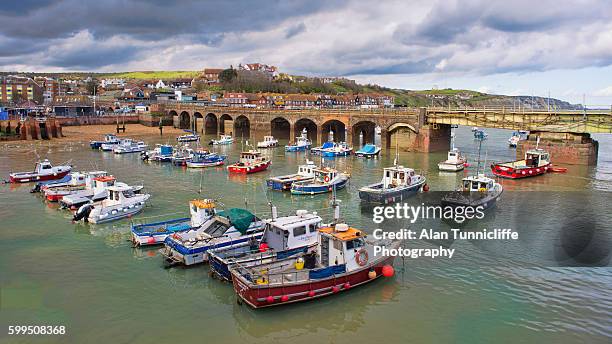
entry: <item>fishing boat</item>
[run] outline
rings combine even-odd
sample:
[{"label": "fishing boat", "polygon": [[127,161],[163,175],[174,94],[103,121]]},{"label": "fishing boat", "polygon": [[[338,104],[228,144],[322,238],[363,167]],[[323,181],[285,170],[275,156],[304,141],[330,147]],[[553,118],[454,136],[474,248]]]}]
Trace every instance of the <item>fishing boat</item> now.
[{"label": "fishing boat", "polygon": [[546,150],[541,149],[537,148],[526,151],[525,155],[525,159],[515,161],[491,164],[491,169],[494,175],[505,178],[517,179],[541,175],[548,172],[552,167],[549,154]]},{"label": "fishing boat", "polygon": [[73,221],[78,221],[82,219],[86,222],[97,224],[118,220],[131,217],[143,210],[146,201],[150,198],[150,194],[136,194],[131,187],[124,185],[114,185],[107,188],[109,194],[107,198],[99,202],[83,204],[76,212],[73,217]]},{"label": "fishing boat", "polygon": [[[180,147],[174,152],[171,160],[174,166],[185,166],[187,165],[187,161],[191,160],[194,156],[195,155],[195,151],[191,148],[190,149],[189,144],[185,144],[185,145]],[[200,150],[201,153],[208,153],[208,151]]]},{"label": "fishing boat", "polygon": [[339,190],[345,187],[350,179],[350,174],[339,172],[335,169],[327,167],[322,167],[313,169],[314,175],[313,180],[293,182],[291,186],[291,194],[302,195],[311,195],[331,192],[334,190]]},{"label": "fishing boat", "polygon": [[276,261],[286,260],[292,257],[314,251],[318,242],[317,233],[321,226],[322,218],[315,213],[310,213],[305,210],[297,210],[294,215],[280,217],[276,217],[276,210],[273,206],[271,219],[264,220],[266,226],[262,239],[254,245],[245,244],[240,246],[216,249],[209,251],[209,260],[211,272],[221,279],[231,281],[231,269],[238,264],[243,267],[248,267]]},{"label": "fishing boat", "polygon": [[87,188],[93,188],[94,180],[97,177],[107,176],[107,171],[93,171],[91,172],[83,173],[79,172],[73,173],[73,177],[71,181],[63,185],[52,185],[43,187],[42,191],[46,199],[51,202],[58,202],[63,199],[63,197],[76,193]]},{"label": "fishing boat", "polygon": [[177,137],[177,141],[180,143],[189,142],[195,142],[200,140],[200,136],[196,134],[192,133],[187,134],[181,135]]},{"label": "fishing boat", "polygon": [[502,185],[491,178],[485,176],[484,171],[484,165],[486,165],[486,159],[481,172],[481,162],[480,160],[482,144],[485,138],[484,134],[479,134],[478,139],[479,143],[478,158],[478,164],[476,170],[476,174],[463,178],[461,186],[456,190],[442,196],[440,204],[444,207],[473,207],[471,208],[481,207],[485,210],[494,206],[501,195],[503,191]]},{"label": "fishing boat", "polygon": [[106,134],[103,140],[101,141],[95,141],[97,140],[90,141],[90,147],[93,149],[100,149],[103,144],[115,145],[119,143],[119,140],[115,134]]},{"label": "fishing boat", "polygon": [[503,191],[502,185],[491,178],[485,176],[483,172],[476,175],[474,175],[463,178],[461,187],[456,191],[443,195],[441,199],[441,205],[444,207],[448,206],[453,207],[473,207],[471,208],[481,207],[485,210],[494,206],[501,195]]},{"label": "fishing boat", "polygon": [[447,160],[438,163],[438,169],[441,171],[455,172],[462,171],[466,167],[467,159],[463,157],[459,149],[455,147],[454,143],[455,137],[454,131],[451,135],[451,149],[448,153]]},{"label": "fishing boat", "polygon": [[375,280],[382,276],[392,276],[394,272],[392,266],[395,256],[374,255],[375,246],[393,250],[399,248],[401,241],[381,240],[376,242],[368,241],[366,232],[343,223],[338,223],[332,226],[320,228],[318,232],[318,243],[316,251],[309,254],[293,256],[288,258],[251,266],[244,266],[237,264],[230,270],[234,289],[239,299],[255,309],[317,299],[322,297],[340,293]]},{"label": "fishing boat", "polygon": [[324,150],[327,149],[331,148],[335,146],[335,142],[331,141],[327,141],[321,146],[315,147],[310,150],[311,153],[317,155],[321,155]]},{"label": "fishing boat", "polygon": [[114,148],[113,151],[116,154],[139,153],[144,151],[147,147],[147,145],[142,141],[134,141],[131,139],[125,139],[121,141],[121,143]]},{"label": "fishing boat", "polygon": [[227,157],[223,155],[218,155],[217,153],[201,152],[195,152],[192,158],[186,161],[186,166],[190,168],[201,168],[219,166],[223,165]]},{"label": "fishing boat", "polygon": [[527,140],[529,135],[529,131],[519,130],[521,131],[516,131],[512,133],[511,137],[508,139],[508,143],[510,147],[517,147],[518,143],[521,141]]},{"label": "fishing boat", "polygon": [[307,160],[306,164],[300,165],[299,164],[297,173],[293,174],[272,177],[267,180],[267,186],[273,190],[286,191],[290,190],[293,183],[296,182],[307,181],[311,181],[315,178],[314,170],[318,168],[313,161]]},{"label": "fishing boat", "polygon": [[160,252],[164,258],[165,262],[170,265],[180,264],[183,265],[191,265],[208,262],[208,252],[213,249],[243,245],[248,242],[257,242],[262,236],[265,225],[263,221],[247,210],[236,208],[217,212],[217,214],[207,221],[197,229],[176,233],[167,237],[164,242],[164,247]]},{"label": "fishing boat", "polygon": [[374,144],[365,144],[362,148],[354,152],[357,157],[364,157],[368,158],[377,157],[379,154],[381,150],[382,149]]},{"label": "fishing boat", "polygon": [[348,144],[344,142],[339,142],[341,143],[335,143],[330,147],[321,149],[321,155],[324,157],[331,157],[348,156],[352,154],[353,148],[348,146]]},{"label": "fishing boat", "polygon": [[174,152],[173,146],[170,145],[156,144],[156,146],[153,150],[145,151],[141,152],[141,158],[146,161],[151,161],[168,162],[172,161],[173,155],[174,157],[173,150]]},{"label": "fishing boat", "polygon": [[133,224],[131,228],[131,239],[134,246],[146,246],[162,244],[168,236],[177,233],[197,229],[213,217],[216,213],[215,201],[208,199],[202,200],[193,200],[189,202],[190,217],[182,218],[177,218],[153,223]]},{"label": "fishing boat", "polygon": [[294,143],[289,143],[289,144],[285,146],[285,151],[289,152],[293,152],[304,151],[309,150],[312,145],[311,141],[308,138],[306,129],[304,128],[302,132],[300,137],[298,137]]},{"label": "fishing boat", "polygon": [[139,185],[130,186],[125,183],[117,182],[114,176],[105,175],[93,178],[93,184],[87,184],[83,190],[80,190],[64,196],[59,201],[62,208],[72,209],[76,209],[87,203],[103,201],[105,199],[109,196],[108,188],[115,185],[128,187],[132,189],[133,192],[138,193],[142,190],[143,186]]},{"label": "fishing boat", "polygon": [[63,178],[71,172],[73,166],[67,165],[53,166],[48,159],[36,163],[33,171],[23,172],[15,172],[9,174],[9,183],[23,183],[44,181],[51,180],[58,180]]},{"label": "fishing boat", "polygon": [[385,204],[403,201],[421,190],[425,184],[426,180],[425,176],[416,173],[414,169],[402,166],[397,164],[383,169],[383,176],[380,182],[359,188],[359,196],[362,201],[370,203],[378,203]]},{"label": "fishing boat", "polygon": [[257,147],[260,148],[270,148],[277,147],[278,145],[278,140],[272,136],[264,136],[264,140],[257,143]]},{"label": "fishing boat", "polygon": [[44,187],[57,185],[59,186],[66,185],[70,183],[72,179],[72,174],[75,172],[72,172],[60,179],[52,180],[37,182],[34,186],[30,191],[32,193],[36,193],[41,191]]},{"label": "fishing boat", "polygon": [[119,140],[115,142],[105,142],[100,145],[100,150],[105,151],[112,151],[117,147],[122,144],[123,141],[130,140],[132,139],[124,138]]},{"label": "fishing boat", "polygon": [[241,153],[239,162],[233,164],[228,166],[228,171],[231,173],[240,173],[247,174],[254,173],[266,170],[271,164],[271,160],[261,155],[261,152],[254,150],[250,150]]},{"label": "fishing boat", "polygon": [[234,138],[230,135],[221,135],[219,139],[218,140],[214,140],[214,139],[210,141],[209,145],[228,145],[233,143],[234,142]]}]

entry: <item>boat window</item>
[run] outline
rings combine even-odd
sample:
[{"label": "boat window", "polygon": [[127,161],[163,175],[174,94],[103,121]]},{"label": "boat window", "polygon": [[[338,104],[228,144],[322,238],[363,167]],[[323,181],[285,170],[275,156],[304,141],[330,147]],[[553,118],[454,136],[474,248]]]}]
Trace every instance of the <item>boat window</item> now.
[{"label": "boat window", "polygon": [[470,187],[470,182],[469,180],[465,180],[464,182],[463,180],[463,185],[464,189],[469,189]]},{"label": "boat window", "polygon": [[49,165],[42,165],[42,169],[49,169],[52,167]]},{"label": "boat window", "polygon": [[192,205],[192,208],[193,212],[197,212],[197,206],[196,205]]},{"label": "boat window", "polygon": [[293,236],[295,237],[300,236],[306,234],[306,228],[305,226],[301,226],[299,227],[293,228]]},{"label": "boat window", "polygon": [[215,221],[205,232],[210,235],[214,237],[219,236],[226,232],[229,227],[226,224],[219,221]]},{"label": "boat window", "polygon": [[342,251],[342,242],[338,240],[333,240],[333,245],[334,249],[339,250],[337,251]]},{"label": "boat window", "polygon": [[476,181],[474,181],[473,180],[471,189],[474,190],[478,190],[478,184],[480,184]]},{"label": "boat window", "polygon": [[358,239],[356,239],[346,242],[347,251],[348,250],[353,249],[357,249],[366,245],[363,239],[361,238]]},{"label": "boat window", "polygon": [[487,189],[487,183],[483,182],[481,183],[480,184],[480,188],[483,189]]}]

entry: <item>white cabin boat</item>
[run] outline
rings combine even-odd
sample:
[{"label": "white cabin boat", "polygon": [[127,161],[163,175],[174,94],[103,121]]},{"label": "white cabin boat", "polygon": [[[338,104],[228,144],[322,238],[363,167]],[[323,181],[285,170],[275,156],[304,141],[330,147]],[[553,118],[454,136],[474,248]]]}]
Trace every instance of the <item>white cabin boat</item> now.
[{"label": "white cabin boat", "polygon": [[109,195],[107,198],[99,202],[91,204],[86,204],[77,211],[73,219],[76,221],[82,218],[91,223],[102,223],[117,220],[124,218],[130,217],[140,212],[144,207],[146,201],[150,198],[150,194],[135,194],[132,188],[126,185],[115,185],[107,188]]},{"label": "white cabin boat", "polygon": [[451,149],[448,153],[447,160],[438,163],[438,168],[440,171],[457,172],[462,170],[466,167],[467,159],[463,157],[459,149],[455,147],[454,142],[455,138],[455,134],[453,132],[451,135]]},{"label": "white cabin boat", "polygon": [[380,203],[384,204],[402,201],[415,194],[425,185],[426,180],[425,176],[416,173],[414,169],[398,165],[384,168],[381,182],[365,186],[359,189],[359,196],[362,201],[373,203]]},{"label": "white cabin boat", "polygon": [[257,147],[260,148],[272,148],[278,146],[278,140],[272,136],[264,136],[264,140],[257,143]]},{"label": "white cabin boat", "polygon": [[233,143],[234,142],[234,138],[230,135],[221,135],[219,139],[217,140],[211,140],[210,145],[228,145]]},{"label": "white cabin boat", "polygon": [[131,139],[125,139],[117,146],[113,149],[114,154],[119,154],[136,153],[143,152],[148,146],[142,141],[134,141]]}]

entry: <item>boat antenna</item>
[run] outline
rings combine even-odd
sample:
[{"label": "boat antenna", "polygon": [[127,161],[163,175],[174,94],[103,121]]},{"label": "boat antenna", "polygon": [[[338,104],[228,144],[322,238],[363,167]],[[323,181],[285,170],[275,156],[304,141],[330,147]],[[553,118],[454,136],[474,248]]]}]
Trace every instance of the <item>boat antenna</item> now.
[{"label": "boat antenna", "polygon": [[200,169],[200,178],[198,194],[201,194],[202,192],[202,187],[203,173],[203,169]]},{"label": "boat antenna", "polygon": [[338,223],[340,218],[339,200],[336,197],[336,188],[335,184],[332,190],[332,199],[331,203],[333,211],[333,223],[334,225]]},{"label": "boat antenna", "polygon": [[478,163],[476,171],[477,176],[479,172],[481,167],[481,153],[482,143],[484,139],[484,132],[482,131],[478,131],[475,136],[479,143],[478,156]]},{"label": "boat antenna", "polygon": [[400,141],[396,139],[396,149],[394,161],[394,166],[397,167],[399,158],[399,145],[398,141]]},{"label": "boat antenna", "polygon": [[451,150],[455,150],[455,132],[453,131],[451,131]]}]

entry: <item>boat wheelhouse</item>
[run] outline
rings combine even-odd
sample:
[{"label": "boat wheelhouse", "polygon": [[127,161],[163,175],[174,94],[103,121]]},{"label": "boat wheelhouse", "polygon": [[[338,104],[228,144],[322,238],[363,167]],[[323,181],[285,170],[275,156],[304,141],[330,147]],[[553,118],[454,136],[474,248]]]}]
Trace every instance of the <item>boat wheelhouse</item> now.
[{"label": "boat wheelhouse", "polygon": [[131,217],[143,210],[146,201],[150,198],[150,194],[136,194],[132,188],[126,185],[115,185],[107,187],[108,193],[108,197],[100,202],[86,204],[80,207],[74,215],[73,220],[77,221],[81,219],[94,224],[103,223]]},{"label": "boat wheelhouse", "polygon": [[274,190],[285,191],[289,191],[291,187],[294,182],[308,181],[312,181],[315,176],[314,170],[318,168],[313,161],[307,160],[306,164],[300,165],[299,164],[297,173],[293,174],[272,177],[267,180],[267,186]]},{"label": "boat wheelhouse", "polygon": [[174,147],[170,145],[164,144],[156,144],[156,146],[153,150],[147,151],[143,151],[141,154],[143,160],[154,161],[164,162],[168,162],[172,161],[173,156],[174,152]]},{"label": "boat wheelhouse", "polygon": [[383,169],[383,177],[381,181],[377,183],[365,186],[359,189],[359,196],[362,201],[370,203],[378,203],[385,204],[403,201],[418,192],[425,185],[426,179],[423,175],[417,174],[414,169],[399,165],[388,167]]},{"label": "boat wheelhouse", "polygon": [[114,176],[108,175],[102,175],[92,178],[93,183],[88,183],[85,189],[77,191],[65,196],[59,201],[62,208],[76,209],[86,203],[97,202],[101,201],[107,198],[109,194],[108,188],[116,185],[121,186],[129,187],[136,193],[140,192],[144,186],[138,185],[130,186],[121,182],[117,182]]},{"label": "boat wheelhouse", "polygon": [[169,235],[199,228],[209,220],[216,214],[216,206],[214,201],[209,199],[193,200],[189,202],[190,217],[184,218],[177,218],[153,223],[133,224],[131,228],[131,235],[133,246],[146,246],[162,244]]},{"label": "boat wheelhouse", "polygon": [[172,265],[178,264],[185,265],[190,265],[208,262],[208,250],[237,246],[241,246],[248,242],[257,242],[263,234],[264,222],[249,211],[244,209],[233,208],[217,212],[215,216],[208,220],[197,229],[176,233],[167,237],[164,242],[164,248],[160,251],[163,256],[166,263]]},{"label": "boat wheelhouse", "polygon": [[230,135],[220,135],[220,138],[217,140],[211,140],[209,144],[210,145],[228,145],[233,143],[234,142],[234,138]]},{"label": "boat wheelhouse", "polygon": [[300,181],[292,183],[291,188],[291,194],[302,195],[311,195],[331,192],[334,190],[340,190],[346,186],[350,178],[350,174],[340,172],[335,169],[327,167],[322,167],[313,169],[314,175],[314,179],[307,181]]},{"label": "boat wheelhouse", "polygon": [[377,157],[379,154],[381,150],[382,149],[374,144],[365,144],[362,148],[354,152],[357,157],[364,157],[368,158]]},{"label": "boat wheelhouse", "polygon": [[36,163],[33,171],[23,172],[15,172],[9,174],[9,183],[23,183],[62,179],[71,172],[73,166],[67,165],[53,166],[49,160],[45,159]]},{"label": "boat wheelhouse", "polygon": [[308,139],[307,135],[307,131],[305,127],[302,131],[301,135],[298,137],[294,143],[289,143],[289,144],[285,146],[285,151],[290,152],[306,151],[307,150],[312,146],[312,142]]},{"label": "boat wheelhouse", "polygon": [[106,134],[103,140],[101,141],[95,141],[97,140],[90,141],[90,147],[93,149],[101,149],[102,144],[114,145],[119,144],[119,140],[115,134]]},{"label": "boat wheelhouse", "polygon": [[525,152],[525,159],[516,161],[492,164],[491,167],[493,174],[500,177],[514,179],[518,179],[540,175],[548,172],[552,167],[549,154],[548,152],[542,149],[536,148]]},{"label": "boat wheelhouse", "polygon": [[267,169],[270,165],[272,161],[267,158],[262,156],[261,152],[254,150],[250,150],[241,153],[239,162],[233,164],[228,166],[228,171],[231,173],[237,173],[248,174],[263,171]]},{"label": "boat wheelhouse", "polygon": [[278,145],[278,140],[272,136],[264,136],[264,140],[257,143],[257,147],[260,148],[270,148],[277,147]]},{"label": "boat wheelhouse", "polygon": [[316,249],[318,232],[322,221],[321,217],[314,213],[310,213],[305,210],[297,210],[294,216],[275,217],[276,208],[272,208],[273,218],[265,220],[265,231],[260,241],[254,245],[247,244],[240,246],[210,250],[209,255],[210,270],[223,280],[231,281],[230,269],[238,264],[243,267],[247,267],[281,260],[285,260],[298,255],[303,255]]},{"label": "boat wheelhouse", "polygon": [[375,280],[384,274],[388,276],[394,275],[392,266],[395,256],[374,255],[375,246],[391,249],[398,249],[402,241],[381,240],[376,242],[368,241],[366,233],[340,222],[334,226],[319,228],[317,239],[318,243],[316,251],[309,254],[292,256],[288,258],[250,266],[243,266],[237,263],[231,270],[234,290],[240,299],[253,308],[261,308],[317,299],[321,297],[339,293]]},{"label": "boat wheelhouse", "polygon": [[218,155],[217,153],[201,152],[195,152],[190,160],[186,160],[186,166],[190,168],[202,168],[209,167],[220,166],[224,164],[227,157],[223,155]]}]

